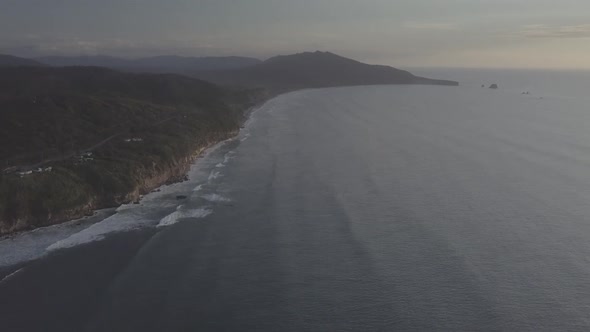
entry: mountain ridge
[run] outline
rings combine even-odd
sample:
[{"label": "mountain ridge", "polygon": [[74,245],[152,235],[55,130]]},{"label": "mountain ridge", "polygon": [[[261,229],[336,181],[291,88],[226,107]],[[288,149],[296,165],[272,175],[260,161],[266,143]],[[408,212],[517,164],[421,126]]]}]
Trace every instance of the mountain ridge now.
[{"label": "mountain ridge", "polygon": [[173,73],[193,77],[219,85],[239,87],[257,87],[267,89],[275,94],[299,89],[363,85],[414,84],[458,86],[459,82],[433,79],[416,76],[408,71],[384,65],[367,64],[329,52],[316,51],[274,56],[263,61],[254,58],[234,56],[218,57],[188,57],[173,55],[164,55],[131,59],[120,58],[106,55],[88,56],[53,56],[39,57],[34,60],[14,57],[9,58],[18,65],[53,66],[61,67],[74,66],[96,66],[129,72],[164,73]]},{"label": "mountain ridge", "polygon": [[48,56],[35,58],[34,60],[48,65],[61,67],[70,66],[97,66],[120,70],[136,72],[164,72],[183,73],[189,71],[200,71],[215,70],[234,69],[249,66],[260,63],[260,60],[248,57],[231,56],[190,57],[174,55],[163,55],[147,57],[133,58],[123,58],[105,55],[99,55],[95,56]]},{"label": "mountain ridge", "polygon": [[4,67],[27,66],[40,66],[38,67],[45,66],[45,65],[39,62],[32,59],[30,59],[3,54],[0,54],[0,67]]}]

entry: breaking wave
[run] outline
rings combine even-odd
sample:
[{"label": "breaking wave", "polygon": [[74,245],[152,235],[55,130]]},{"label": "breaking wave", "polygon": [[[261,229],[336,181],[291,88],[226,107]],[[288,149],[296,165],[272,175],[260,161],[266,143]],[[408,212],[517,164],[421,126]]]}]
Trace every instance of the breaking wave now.
[{"label": "breaking wave", "polygon": [[209,194],[201,196],[204,199],[210,202],[219,203],[227,202],[231,202],[231,199],[225,197],[218,194]]},{"label": "breaking wave", "polygon": [[142,215],[131,209],[121,211],[114,215],[83,230],[53,244],[47,247],[46,251],[54,251],[54,250],[70,248],[79,245],[97,241],[104,239],[109,233],[128,231],[153,225],[154,221],[149,219],[146,215]]},{"label": "breaking wave", "polygon": [[218,171],[212,171],[210,174],[208,179],[209,181],[214,180],[222,176],[222,174]]},{"label": "breaking wave", "polygon": [[199,209],[185,210],[178,210],[163,218],[161,220],[157,227],[164,227],[172,225],[178,223],[181,219],[194,218],[203,218],[211,214],[213,211],[207,208],[197,208]]}]

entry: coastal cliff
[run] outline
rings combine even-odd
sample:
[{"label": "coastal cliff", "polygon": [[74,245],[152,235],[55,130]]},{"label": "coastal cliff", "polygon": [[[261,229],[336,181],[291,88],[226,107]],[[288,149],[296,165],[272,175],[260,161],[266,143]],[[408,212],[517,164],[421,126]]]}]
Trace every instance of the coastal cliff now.
[{"label": "coastal cliff", "polygon": [[[17,192],[14,200],[7,199],[14,208],[9,211],[3,208],[3,218],[0,222],[0,235],[56,224],[90,215],[98,209],[114,207],[139,201],[142,196],[165,184],[183,181],[191,166],[198,157],[209,147],[223,140],[228,139],[236,135],[239,131],[228,131],[197,147],[192,154],[173,160],[159,167],[144,165],[138,165],[129,171],[130,183],[125,189],[101,192],[98,188],[87,185],[88,181],[70,183],[68,186],[58,185],[57,182],[66,183],[75,179],[80,175],[68,173],[63,169],[57,169],[49,174],[31,174],[28,179],[20,178],[9,186]],[[51,206],[47,203],[52,201],[52,197],[60,197],[59,205]],[[46,197],[36,197],[36,192],[40,192]]]}]

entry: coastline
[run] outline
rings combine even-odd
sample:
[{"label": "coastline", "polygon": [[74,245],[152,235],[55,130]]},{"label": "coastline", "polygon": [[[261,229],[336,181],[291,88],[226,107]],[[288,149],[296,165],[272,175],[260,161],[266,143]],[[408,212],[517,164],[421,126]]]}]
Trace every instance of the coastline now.
[{"label": "coastline", "polygon": [[[34,232],[38,230],[74,222],[75,223],[81,223],[86,220],[96,218],[98,211],[109,210],[114,210],[126,204],[139,203],[143,197],[145,195],[158,190],[165,186],[186,181],[191,167],[211,148],[222,142],[232,139],[239,135],[244,125],[248,120],[253,112],[254,112],[277,95],[272,94],[264,96],[252,106],[246,108],[242,111],[242,118],[237,129],[221,133],[215,139],[206,141],[204,145],[198,147],[191,153],[181,158],[181,160],[163,171],[141,179],[140,183],[130,191],[121,196],[112,195],[112,199],[117,204],[100,204],[95,200],[90,201],[83,205],[70,209],[61,211],[51,216],[51,220],[45,225],[38,227],[29,225],[25,219],[16,221],[13,226],[7,230],[0,227],[0,241],[10,239],[23,234]],[[97,223],[105,219],[103,218],[94,222]]]},{"label": "coastline", "polygon": [[[88,201],[84,205],[50,214],[50,219],[44,224],[40,226],[31,225],[29,219],[16,220],[9,229],[3,227],[0,221],[0,240],[12,237],[22,233],[30,232],[40,228],[44,228],[93,217],[96,211],[107,209],[117,208],[126,204],[139,203],[142,197],[163,186],[185,181],[191,165],[209,149],[219,143],[237,136],[240,132],[252,113],[269,101],[284,94],[311,89],[324,89],[325,87],[298,89],[286,89],[274,91],[262,90],[250,106],[240,111],[241,106],[234,105],[241,114],[241,119],[237,128],[223,133],[217,133],[215,139],[209,140],[203,145],[198,147],[189,154],[181,157],[180,161],[160,172],[146,176],[131,190],[121,195],[114,194],[109,197],[110,203],[106,204],[95,197]],[[333,88],[346,87],[350,86],[334,86]]]},{"label": "coastline", "polygon": [[228,132],[226,136],[222,136],[219,140],[209,141],[205,145],[200,147],[190,155],[185,157],[175,165],[165,170],[150,177],[143,178],[140,184],[128,192],[121,196],[115,194],[110,197],[117,204],[99,204],[95,198],[82,206],[76,207],[72,209],[64,210],[52,215],[47,224],[40,227],[31,226],[27,224],[28,220],[24,219],[17,220],[13,227],[7,230],[0,228],[0,240],[42,228],[49,227],[93,217],[97,211],[108,209],[115,209],[123,205],[132,203],[139,202],[143,196],[163,186],[184,181],[185,177],[193,163],[209,148],[219,143],[236,136],[240,131]]},{"label": "coastline", "polygon": [[[142,209],[147,205],[149,210],[150,203],[159,198],[170,197],[186,192],[186,185],[191,186],[201,168],[200,161],[207,165],[207,158],[225,144],[236,139],[237,134],[223,140],[213,142],[195,152],[192,157],[192,162],[186,165],[187,172],[185,174],[190,176],[190,180],[174,181],[169,180],[140,198],[140,204],[126,203],[118,206],[95,210],[92,216],[87,216],[50,225],[11,233],[0,236],[0,265],[0,284],[7,282],[15,275],[27,269],[31,263],[50,256],[55,251],[69,247],[53,247],[66,241],[93,228],[120,216],[124,215],[138,207]],[[121,219],[123,227],[119,228],[113,228],[91,240],[78,244],[90,245],[104,240],[103,235],[110,234],[119,234],[124,237],[131,231],[139,231],[143,234],[154,234],[158,232],[159,225],[153,224],[138,224],[129,228],[124,227],[125,221]],[[253,108],[249,115],[257,109]],[[182,204],[179,200],[178,204]]]}]

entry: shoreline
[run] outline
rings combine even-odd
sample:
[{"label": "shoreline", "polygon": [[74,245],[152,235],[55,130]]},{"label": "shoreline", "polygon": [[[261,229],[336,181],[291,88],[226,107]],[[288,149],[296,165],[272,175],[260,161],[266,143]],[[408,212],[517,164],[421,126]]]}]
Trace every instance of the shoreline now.
[{"label": "shoreline", "polygon": [[[191,154],[182,158],[181,162],[166,170],[158,173],[153,176],[143,178],[142,183],[128,192],[115,204],[97,204],[95,200],[87,202],[84,206],[61,211],[57,214],[62,216],[57,217],[46,225],[39,227],[26,226],[19,229],[18,225],[26,221],[20,219],[14,225],[15,231],[2,231],[0,228],[0,241],[20,234],[32,232],[39,229],[50,227],[76,221],[82,221],[94,217],[98,211],[112,209],[116,209],[126,204],[139,203],[142,197],[164,186],[185,181],[187,173],[189,172],[191,165],[209,149],[219,143],[232,138],[239,134],[239,130],[230,132],[221,139],[208,142],[205,146],[200,147]],[[116,201],[118,197],[116,194],[110,197]]]},{"label": "shoreline", "polygon": [[[94,211],[92,216],[87,216],[50,225],[12,233],[0,236],[0,258],[0,284],[5,281],[9,281],[8,276],[20,270],[24,270],[34,262],[44,259],[54,252],[69,248],[50,249],[53,246],[67,240],[90,229],[131,208],[142,206],[144,204],[134,204],[130,202],[113,207],[98,209]],[[236,139],[236,134],[226,139],[210,144],[205,148],[199,149],[194,155],[193,161],[188,166],[187,176],[193,173],[193,167],[198,168],[198,162],[226,143]],[[174,187],[188,181],[170,181],[162,184],[142,197],[141,202],[145,199],[151,200],[151,195],[161,196],[162,192],[165,196],[170,192],[174,193]],[[107,234],[123,234],[138,230],[150,233],[156,233],[159,228],[146,225],[131,229],[112,230]],[[79,245],[90,245],[96,242],[102,242],[104,238],[99,241],[92,240]],[[13,248],[20,248],[12,253]]]},{"label": "shoreline", "polygon": [[[28,233],[32,233],[36,231],[70,223],[74,223],[79,224],[91,219],[96,218],[100,211],[109,210],[115,211],[111,215],[116,214],[117,209],[127,204],[139,204],[145,195],[149,194],[170,185],[183,182],[187,180],[187,176],[192,166],[210,149],[220,143],[233,139],[238,136],[253,113],[264,105],[270,100],[278,96],[273,94],[264,97],[253,105],[243,111],[242,119],[237,130],[227,132],[219,139],[206,142],[205,145],[198,148],[189,155],[183,157],[181,161],[172,167],[153,176],[142,179],[142,183],[129,192],[124,195],[124,199],[118,204],[111,204],[99,205],[94,202],[88,202],[85,206],[63,211],[59,214],[68,216],[67,217],[59,218],[55,221],[41,227],[34,227],[19,229],[15,231],[0,232],[0,241],[8,240]],[[109,216],[105,216],[101,219],[92,223],[98,223],[107,218]]]},{"label": "shoreline", "polygon": [[[0,252],[5,251],[6,255],[0,255],[0,280],[20,269],[25,269],[32,263],[45,258],[52,253],[47,248],[99,224],[118,214],[121,207],[136,206],[133,202],[129,204],[121,204],[115,207],[102,208],[93,210],[93,216],[84,216],[46,226],[0,235]],[[185,164],[183,176],[192,174],[193,167],[197,167],[201,159],[205,158],[225,142],[229,142],[236,139],[245,127],[253,114],[264,106],[270,100],[277,96],[272,96],[259,102],[245,110],[240,130],[232,132],[227,138],[211,142],[191,155],[191,162]],[[150,199],[150,194],[159,195],[168,191],[169,186],[182,185],[183,181],[166,181],[147,193],[141,200]],[[158,227],[141,227],[136,230],[144,230],[141,232],[157,232]],[[110,234],[125,234],[132,230],[127,229],[120,231],[115,230]],[[20,248],[18,252],[11,253],[12,248]],[[89,245],[96,242],[90,241],[84,245]]]}]

